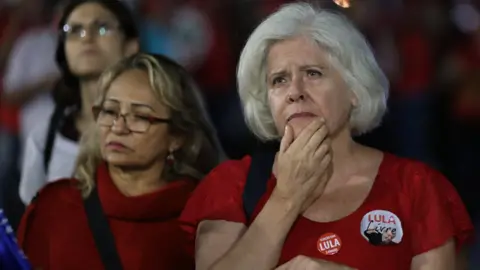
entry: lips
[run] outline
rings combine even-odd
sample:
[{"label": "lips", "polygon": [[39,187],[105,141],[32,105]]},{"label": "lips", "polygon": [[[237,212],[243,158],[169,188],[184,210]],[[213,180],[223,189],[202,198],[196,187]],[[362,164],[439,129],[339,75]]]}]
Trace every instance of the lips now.
[{"label": "lips", "polygon": [[291,115],[287,118],[287,122],[292,121],[290,120],[297,118],[310,117],[314,117],[318,116],[314,114],[309,112],[301,112],[299,113],[295,113]]},{"label": "lips", "polygon": [[107,142],[107,147],[118,149],[124,149],[128,148],[128,147],[121,143],[119,142],[113,141],[108,143]]}]

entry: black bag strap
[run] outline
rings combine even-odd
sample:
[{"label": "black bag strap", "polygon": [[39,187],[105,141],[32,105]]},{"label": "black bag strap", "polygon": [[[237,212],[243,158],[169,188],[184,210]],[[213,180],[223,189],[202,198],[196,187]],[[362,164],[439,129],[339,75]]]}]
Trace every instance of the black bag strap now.
[{"label": "black bag strap", "polygon": [[106,270],[119,270],[123,269],[120,258],[116,249],[114,237],[109,227],[108,221],[106,216],[103,212],[97,189],[95,187],[89,196],[84,200],[84,204],[90,229],[94,238],[96,246]]},{"label": "black bag strap", "polygon": [[272,168],[277,150],[278,150],[278,143],[269,143],[262,145],[252,154],[250,167],[243,193],[243,204],[245,213],[247,218],[247,222],[249,222],[258,202],[266,191],[268,181],[271,175]]},{"label": "black bag strap", "polygon": [[48,128],[43,155],[43,161],[44,165],[45,173],[48,173],[49,164],[51,159],[56,133],[64,116],[64,108],[61,106],[57,105],[50,119],[49,123]]}]

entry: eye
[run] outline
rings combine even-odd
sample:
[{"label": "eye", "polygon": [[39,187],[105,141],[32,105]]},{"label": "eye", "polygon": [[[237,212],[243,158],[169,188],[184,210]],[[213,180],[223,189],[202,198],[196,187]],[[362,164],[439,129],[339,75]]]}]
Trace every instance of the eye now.
[{"label": "eye", "polygon": [[137,120],[144,121],[151,121],[152,117],[144,115],[140,115],[136,114],[135,116],[134,114],[134,118]]},{"label": "eye", "polygon": [[69,33],[67,34],[78,35],[83,29],[84,28],[80,25],[65,25],[64,28],[64,32]]},{"label": "eye", "polygon": [[310,77],[318,77],[322,76],[322,73],[319,71],[312,69],[310,69],[306,71],[307,75]]},{"label": "eye", "polygon": [[97,27],[98,34],[102,36],[108,34],[111,28],[110,27],[107,23],[100,23]]},{"label": "eye", "polygon": [[115,23],[106,21],[98,21],[93,24],[93,25],[98,32],[99,35],[104,35],[110,33],[115,27]]},{"label": "eye", "polygon": [[110,115],[116,115],[117,113],[117,111],[112,109],[104,108],[103,107],[101,111],[103,114]]},{"label": "eye", "polygon": [[274,86],[278,84],[285,83],[286,81],[287,80],[283,77],[275,77],[272,81],[272,85],[274,85]]}]

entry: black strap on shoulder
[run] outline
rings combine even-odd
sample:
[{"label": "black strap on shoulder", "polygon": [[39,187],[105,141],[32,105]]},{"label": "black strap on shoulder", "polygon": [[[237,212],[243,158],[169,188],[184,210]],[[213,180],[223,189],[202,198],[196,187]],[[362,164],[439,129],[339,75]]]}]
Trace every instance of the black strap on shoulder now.
[{"label": "black strap on shoulder", "polygon": [[278,143],[271,142],[260,146],[252,155],[251,163],[243,193],[243,204],[248,223],[258,203],[258,202],[266,191],[268,181],[271,175],[272,168],[277,150],[278,150]]},{"label": "black strap on shoulder", "polygon": [[52,154],[54,142],[55,141],[56,133],[64,116],[64,108],[61,106],[57,105],[50,119],[46,138],[44,151],[43,154],[44,159],[43,161],[44,165],[45,173],[47,173]]},{"label": "black strap on shoulder", "polygon": [[89,196],[84,201],[84,205],[86,212],[89,225],[95,241],[96,246],[106,270],[119,270],[123,269],[120,258],[116,249],[114,237],[109,227],[108,221],[106,216],[103,212],[97,189],[95,187]]}]

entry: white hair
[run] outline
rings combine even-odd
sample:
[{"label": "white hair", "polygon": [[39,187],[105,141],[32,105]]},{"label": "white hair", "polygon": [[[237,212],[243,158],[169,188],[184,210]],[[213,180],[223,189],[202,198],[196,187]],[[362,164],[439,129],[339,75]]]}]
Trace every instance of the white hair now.
[{"label": "white hair", "polygon": [[272,140],[280,137],[273,120],[268,101],[268,97],[266,73],[266,59],[269,50],[273,43],[299,36],[307,36],[328,52],[330,62],[340,73],[352,92],[358,100],[357,106],[353,108],[350,120],[350,126],[354,135],[359,135],[367,132],[377,127],[386,111],[386,105],[388,96],[389,82],[377,63],[369,45],[363,36],[344,16],[318,8],[306,3],[287,4],[270,16],[258,26],[249,38],[242,52],[239,62],[237,75],[239,94],[247,124],[254,134],[262,140]]}]

